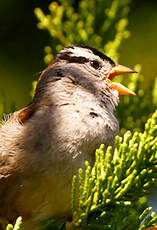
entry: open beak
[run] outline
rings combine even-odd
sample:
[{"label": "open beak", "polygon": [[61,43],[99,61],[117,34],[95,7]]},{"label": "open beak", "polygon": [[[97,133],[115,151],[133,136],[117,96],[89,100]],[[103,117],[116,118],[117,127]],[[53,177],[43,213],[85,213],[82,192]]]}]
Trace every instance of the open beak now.
[{"label": "open beak", "polygon": [[122,65],[117,65],[115,66],[114,66],[112,70],[109,74],[108,77],[108,81],[111,85],[111,88],[116,89],[119,93],[121,95],[136,95],[135,93],[124,86],[122,84],[113,82],[111,80],[116,76],[121,74],[130,73],[138,73],[134,70],[132,70],[132,69]]}]

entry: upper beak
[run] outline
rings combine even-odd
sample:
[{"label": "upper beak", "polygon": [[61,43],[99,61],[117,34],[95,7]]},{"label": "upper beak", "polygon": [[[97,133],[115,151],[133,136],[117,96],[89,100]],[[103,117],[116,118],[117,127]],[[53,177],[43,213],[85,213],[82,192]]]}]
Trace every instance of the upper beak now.
[{"label": "upper beak", "polygon": [[115,89],[120,93],[118,94],[125,95],[136,95],[135,93],[127,88],[121,84],[119,83],[111,82],[112,79],[116,76],[121,74],[130,73],[137,73],[136,71],[132,69],[122,65],[116,65],[116,67],[115,65],[110,73],[109,72],[108,78],[111,84],[111,88]]}]

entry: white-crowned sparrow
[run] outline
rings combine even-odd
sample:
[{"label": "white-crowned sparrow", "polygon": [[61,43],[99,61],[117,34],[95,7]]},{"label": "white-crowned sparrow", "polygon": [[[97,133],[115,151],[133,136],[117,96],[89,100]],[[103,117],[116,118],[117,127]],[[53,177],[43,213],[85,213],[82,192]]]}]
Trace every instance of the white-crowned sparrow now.
[{"label": "white-crowned sparrow", "polygon": [[5,223],[9,221],[14,222],[18,216],[23,216],[24,229],[29,230],[34,230],[38,228],[50,218],[66,220],[71,217],[71,205],[70,201],[72,176],[77,172],[78,168],[83,168],[85,159],[93,163],[95,149],[103,142],[106,146],[114,144],[114,138],[119,132],[119,127],[116,119],[113,114],[115,107],[118,103],[118,95],[123,94],[134,95],[134,93],[120,84],[111,81],[115,75],[126,73],[134,73],[135,71],[127,67],[115,64],[111,59],[96,49],[85,46],[76,45],[67,47],[60,52],[52,63],[43,71],[37,85],[35,95],[32,103],[25,108],[12,114],[9,119],[3,122],[0,129],[0,218],[1,222]]}]

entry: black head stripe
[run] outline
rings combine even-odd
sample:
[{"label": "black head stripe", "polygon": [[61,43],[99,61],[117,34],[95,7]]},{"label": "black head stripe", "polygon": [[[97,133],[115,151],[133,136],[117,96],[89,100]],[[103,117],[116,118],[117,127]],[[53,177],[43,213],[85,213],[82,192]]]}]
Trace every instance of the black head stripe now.
[{"label": "black head stripe", "polygon": [[74,45],[77,47],[85,48],[90,50],[94,53],[92,54],[99,56],[101,59],[109,61],[109,63],[113,66],[115,66],[115,62],[110,58],[95,48],[84,45]]},{"label": "black head stripe", "polygon": [[59,55],[59,59],[65,60],[71,63],[77,63],[81,64],[89,62],[89,59],[86,58],[81,56],[79,57],[75,56],[71,56],[70,53],[71,52],[64,52],[66,53],[62,53]]},{"label": "black head stripe", "polygon": [[68,46],[65,48],[69,48],[74,49],[74,46]]}]

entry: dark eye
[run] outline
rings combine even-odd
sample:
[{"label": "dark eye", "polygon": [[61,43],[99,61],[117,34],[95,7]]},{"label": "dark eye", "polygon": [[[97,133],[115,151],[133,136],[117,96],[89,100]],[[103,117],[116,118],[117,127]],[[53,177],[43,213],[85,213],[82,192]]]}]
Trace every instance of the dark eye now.
[{"label": "dark eye", "polygon": [[95,61],[91,61],[90,63],[93,68],[98,69],[101,67],[101,66],[99,62],[94,60]]}]

